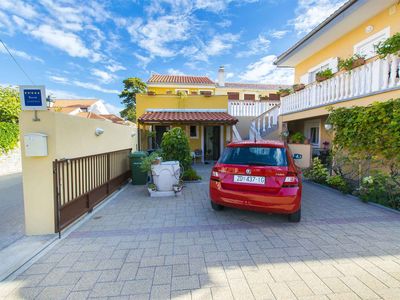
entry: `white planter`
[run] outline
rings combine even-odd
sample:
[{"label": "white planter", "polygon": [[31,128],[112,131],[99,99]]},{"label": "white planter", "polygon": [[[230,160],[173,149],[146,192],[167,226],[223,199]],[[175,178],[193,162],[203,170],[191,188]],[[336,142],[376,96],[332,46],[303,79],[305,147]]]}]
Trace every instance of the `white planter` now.
[{"label": "white planter", "polygon": [[173,197],[182,195],[182,192],[166,191],[157,191],[149,189],[148,190],[150,197]]},{"label": "white planter", "polygon": [[156,186],[158,191],[160,192],[173,191],[173,185],[179,183],[180,174],[180,170],[179,161],[166,161],[156,165],[151,165],[151,170],[154,183]]}]

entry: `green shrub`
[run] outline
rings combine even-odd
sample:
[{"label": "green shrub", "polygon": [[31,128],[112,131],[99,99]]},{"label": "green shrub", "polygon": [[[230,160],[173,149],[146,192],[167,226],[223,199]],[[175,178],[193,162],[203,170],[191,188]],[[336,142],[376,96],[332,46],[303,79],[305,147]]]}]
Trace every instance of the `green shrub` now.
[{"label": "green shrub", "polygon": [[321,163],[320,159],[316,157],[316,158],[313,159],[313,163],[312,166],[304,171],[304,176],[309,179],[318,183],[325,183],[327,179],[328,175],[328,171],[326,167]]},{"label": "green shrub", "polygon": [[17,146],[19,139],[19,128],[18,124],[4,122],[0,122],[0,152],[7,152],[11,150]]},{"label": "green shrub", "polygon": [[178,127],[176,127],[164,133],[161,144],[162,154],[163,159],[167,161],[179,161],[182,166],[186,170],[190,169],[190,167],[192,160],[188,137],[186,135],[185,131]]},{"label": "green shrub", "polygon": [[387,174],[381,172],[377,172],[373,175],[369,176],[363,178],[359,192],[359,195],[362,200],[366,202],[373,202],[381,204],[395,209],[400,210],[400,187],[398,183],[400,180],[400,176],[393,177]]},{"label": "green shrub", "polygon": [[387,55],[394,54],[399,54],[400,50],[400,33],[397,33],[390,37],[384,41],[380,42],[376,47],[376,52],[381,58],[385,58]]},{"label": "green shrub", "polygon": [[316,80],[319,82],[332,78],[334,75],[333,70],[329,68],[324,70],[323,70],[316,73]]},{"label": "green shrub", "polygon": [[333,175],[335,176],[331,176],[327,177],[326,182],[328,185],[346,194],[351,192],[351,188],[350,186],[344,178],[339,175]]},{"label": "green shrub", "polygon": [[188,181],[192,181],[201,180],[201,176],[198,175],[196,171],[192,168],[188,168],[190,169],[184,170],[182,177],[183,180]]},{"label": "green shrub", "polygon": [[290,136],[291,141],[295,143],[304,143],[305,138],[304,134],[300,132],[298,132],[294,133],[294,134]]}]

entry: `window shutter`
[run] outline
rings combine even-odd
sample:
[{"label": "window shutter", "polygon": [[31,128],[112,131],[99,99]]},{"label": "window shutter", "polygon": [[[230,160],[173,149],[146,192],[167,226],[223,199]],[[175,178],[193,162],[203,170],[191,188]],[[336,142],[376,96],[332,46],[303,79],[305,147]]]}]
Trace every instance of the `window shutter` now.
[{"label": "window shutter", "polygon": [[300,83],[305,84],[305,85],[309,84],[309,82],[310,74],[308,73],[305,74],[300,77]]},{"label": "window shutter", "polygon": [[338,72],[338,57],[336,57],[329,60],[329,67],[332,71],[334,73]]}]

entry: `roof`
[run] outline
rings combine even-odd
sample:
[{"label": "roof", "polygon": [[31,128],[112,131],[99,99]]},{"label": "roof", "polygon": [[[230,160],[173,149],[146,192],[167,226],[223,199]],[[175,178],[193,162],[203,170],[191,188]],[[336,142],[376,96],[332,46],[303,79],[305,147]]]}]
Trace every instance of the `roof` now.
[{"label": "roof", "polygon": [[137,119],[141,123],[210,123],[231,124],[235,124],[239,121],[234,117],[225,112],[147,112]]},{"label": "roof", "polygon": [[107,118],[105,118],[100,115],[90,112],[80,112],[76,115],[78,116],[90,119],[100,119],[104,120]]},{"label": "roof", "polygon": [[387,7],[394,4],[394,1],[390,0],[381,0],[377,1],[365,0],[350,0],[345,3],[325,20],[286,51],[277,57],[274,63],[279,66],[293,67],[308,57],[319,51],[352,30],[356,28]]},{"label": "roof", "polygon": [[125,121],[124,119],[113,114],[101,114],[100,116],[111,121],[115,123],[119,123],[123,124]]},{"label": "roof", "polygon": [[291,87],[291,85],[279,84],[270,84],[250,83],[242,83],[230,82],[226,82],[224,86],[222,87],[229,88],[248,89],[267,90],[278,90],[282,88],[286,88]]},{"label": "roof", "polygon": [[206,76],[202,76],[180,75],[164,75],[156,74],[151,76],[147,83],[173,83],[180,84],[209,85],[213,85],[215,84],[211,79]]},{"label": "roof", "polygon": [[94,99],[79,99],[69,100],[71,99],[66,100],[60,99],[56,99],[58,100],[54,100],[53,107],[89,107],[95,103],[99,101],[100,100]]},{"label": "roof", "polygon": [[49,110],[58,112],[67,113],[67,114],[71,113],[75,111],[79,111],[79,107],[74,106],[68,107],[53,107],[55,106],[51,107],[50,106]]},{"label": "roof", "polygon": [[246,147],[246,146],[250,147],[255,146],[272,147],[277,148],[281,148],[285,147],[285,146],[284,142],[276,140],[264,140],[260,139],[262,140],[255,140],[257,141],[252,140],[236,141],[232,142],[227,145],[229,147]]}]

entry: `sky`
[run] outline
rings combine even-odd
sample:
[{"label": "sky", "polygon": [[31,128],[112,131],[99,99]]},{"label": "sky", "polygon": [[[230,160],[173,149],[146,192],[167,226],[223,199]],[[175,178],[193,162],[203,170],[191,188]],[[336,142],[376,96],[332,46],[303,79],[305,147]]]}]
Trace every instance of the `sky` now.
[{"label": "sky", "polygon": [[[45,85],[47,93],[58,99],[95,98],[105,101],[110,111],[116,113],[122,108],[118,94],[123,88],[122,80],[129,77],[138,77],[146,81],[152,73],[171,74],[206,75],[216,81],[218,67],[224,65],[228,82],[293,83],[293,69],[278,69],[272,64],[276,57],[286,50],[343,4],[344,0],[135,0],[0,0],[0,38],[7,46],[17,61],[36,85]],[[0,43],[0,85],[14,85],[32,84],[15,63]]]}]

